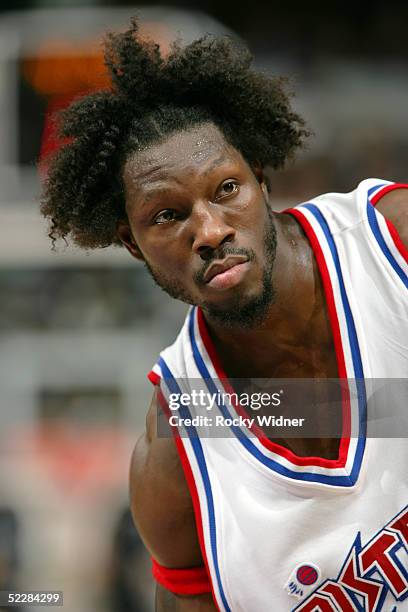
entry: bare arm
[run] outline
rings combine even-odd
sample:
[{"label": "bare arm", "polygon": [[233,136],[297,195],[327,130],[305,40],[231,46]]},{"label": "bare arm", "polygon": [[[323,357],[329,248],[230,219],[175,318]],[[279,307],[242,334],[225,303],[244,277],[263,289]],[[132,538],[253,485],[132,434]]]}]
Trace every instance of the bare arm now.
[{"label": "bare arm", "polygon": [[[130,491],[132,515],[141,537],[149,551],[159,564],[170,568],[186,568],[203,566],[203,561],[198,539],[192,501],[173,439],[157,437],[157,391],[156,389],[146,420],[146,432],[137,442],[133,453],[130,471]],[[191,596],[176,596],[158,584],[156,595],[156,612],[214,612],[216,608],[210,594]]]}]

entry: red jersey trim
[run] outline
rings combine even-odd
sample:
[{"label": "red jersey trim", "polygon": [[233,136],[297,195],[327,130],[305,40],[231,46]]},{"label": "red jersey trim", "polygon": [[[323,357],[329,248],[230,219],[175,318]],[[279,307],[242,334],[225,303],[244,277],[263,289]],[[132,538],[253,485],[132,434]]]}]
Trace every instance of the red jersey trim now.
[{"label": "red jersey trim", "polygon": [[178,595],[197,595],[205,593],[211,593],[211,585],[206,568],[204,566],[191,568],[177,569],[165,567],[159,564],[156,560],[152,558],[152,573],[155,580],[168,590]]},{"label": "red jersey trim", "polygon": [[[406,262],[408,263],[408,250],[402,241],[395,227],[392,222],[387,219],[383,213],[386,223],[386,224],[395,247]],[[397,189],[408,189],[408,184],[393,183],[395,184],[385,186],[372,197],[368,199],[374,207],[378,204],[382,197],[388,193]]]},{"label": "red jersey trim", "polygon": [[155,371],[151,370],[147,375],[147,377],[154,386],[159,385],[161,377]]},{"label": "red jersey trim", "polygon": [[392,222],[385,218],[388,230],[396,248],[400,254],[408,265],[408,250],[402,241],[395,227]]},{"label": "red jersey trim", "polygon": [[400,189],[403,188],[408,189],[408,184],[392,183],[394,184],[384,186],[383,188],[378,191],[375,195],[369,198],[370,202],[375,206],[382,197],[387,193],[396,189]]},{"label": "red jersey trim", "polygon": [[[339,451],[339,455],[337,459],[325,459],[320,457],[308,456],[300,457],[288,449],[268,439],[260,428],[254,424],[250,429],[256,436],[261,444],[269,450],[285,458],[293,464],[303,466],[317,466],[325,468],[342,468],[346,465],[349,440],[343,437],[340,443]],[[219,379],[228,393],[233,393],[233,388],[229,382],[228,378],[223,369],[207,329],[205,320],[202,312],[199,307],[197,311],[199,331],[204,345],[213,365]],[[232,399],[236,412],[245,418],[248,416],[245,409]],[[347,397],[343,398],[345,404],[343,405],[348,406]],[[343,416],[343,432],[344,430],[344,415]]]}]

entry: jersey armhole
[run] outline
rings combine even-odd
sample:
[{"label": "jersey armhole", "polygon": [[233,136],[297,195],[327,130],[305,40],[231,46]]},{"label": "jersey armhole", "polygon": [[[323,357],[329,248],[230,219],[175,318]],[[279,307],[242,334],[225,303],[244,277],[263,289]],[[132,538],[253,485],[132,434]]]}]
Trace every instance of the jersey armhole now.
[{"label": "jersey armhole", "polygon": [[211,584],[205,566],[190,568],[184,568],[180,569],[168,568],[161,565],[152,557],[152,573],[155,580],[165,588],[176,595],[198,595],[212,592]]},{"label": "jersey armhole", "polygon": [[[384,218],[390,237],[392,244],[403,259],[408,265],[408,251],[401,239],[393,223],[389,220],[381,213]],[[408,184],[398,183],[394,183],[392,184],[386,185],[377,191],[372,195],[367,198],[370,204],[375,208],[379,201],[388,193],[397,189],[408,189]]]},{"label": "jersey armhole", "polygon": [[378,191],[373,195],[369,197],[370,202],[374,207],[379,202],[381,198],[387,194],[389,192],[398,189],[408,189],[408,184],[398,183],[394,183],[383,186],[379,191]]}]

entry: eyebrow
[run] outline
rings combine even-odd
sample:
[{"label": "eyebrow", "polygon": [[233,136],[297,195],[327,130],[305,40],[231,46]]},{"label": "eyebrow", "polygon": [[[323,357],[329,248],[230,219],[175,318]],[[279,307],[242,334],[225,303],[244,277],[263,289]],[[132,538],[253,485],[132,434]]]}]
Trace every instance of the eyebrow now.
[{"label": "eyebrow", "polygon": [[[159,186],[155,187],[155,183],[159,183],[164,180],[167,181],[171,181],[179,185],[182,184],[177,178],[170,175],[158,167],[145,172],[141,181],[140,179],[140,175],[137,179],[139,186],[146,190],[143,196],[143,204],[147,203],[156,196],[162,194],[164,195],[172,193],[168,187]],[[159,173],[153,179],[147,180],[148,176],[154,174],[155,172]]]},{"label": "eyebrow", "polygon": [[143,195],[142,202],[142,207],[149,203],[151,200],[158,196],[163,195],[171,195],[171,191],[167,188],[151,188]]},{"label": "eyebrow", "polygon": [[151,175],[156,174],[159,176],[155,177],[159,180],[166,179],[170,178],[169,177],[168,173],[165,172],[161,166],[155,166],[152,168],[150,168],[143,172],[137,176],[137,181],[144,182],[144,180],[150,177]]},{"label": "eyebrow", "polygon": [[203,174],[206,176],[211,173],[214,169],[229,161],[225,156],[225,155],[219,157],[210,164],[208,168],[206,168]]}]

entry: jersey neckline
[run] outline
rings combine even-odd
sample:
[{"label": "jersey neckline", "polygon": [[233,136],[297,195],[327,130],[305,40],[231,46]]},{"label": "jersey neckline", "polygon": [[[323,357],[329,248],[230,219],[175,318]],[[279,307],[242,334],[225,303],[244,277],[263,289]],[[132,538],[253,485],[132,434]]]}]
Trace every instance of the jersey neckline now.
[{"label": "jersey neckline", "polygon": [[[351,399],[346,384],[343,389],[343,430],[337,459],[327,459],[316,456],[300,456],[279,444],[268,439],[261,429],[254,426],[251,431],[254,438],[248,438],[247,449],[270,468],[285,476],[298,480],[345,486],[353,486],[357,481],[361,466],[365,447],[366,404],[364,381],[364,375],[358,337],[345,287],[340,261],[330,228],[321,211],[312,203],[306,203],[293,209],[283,211],[295,217],[301,225],[310,243],[314,253],[323,284],[336,355],[338,374],[340,379],[360,379],[358,398]],[[204,366],[209,365],[227,393],[233,392],[208,331],[203,313],[200,308],[193,308],[190,314],[190,337],[195,358],[199,352],[204,356]],[[353,410],[357,411],[358,433],[357,437],[350,437]],[[246,410],[234,404],[232,407],[238,415],[244,416]],[[204,367],[204,372],[211,376],[208,368]],[[200,348],[195,342],[199,338]]]}]

